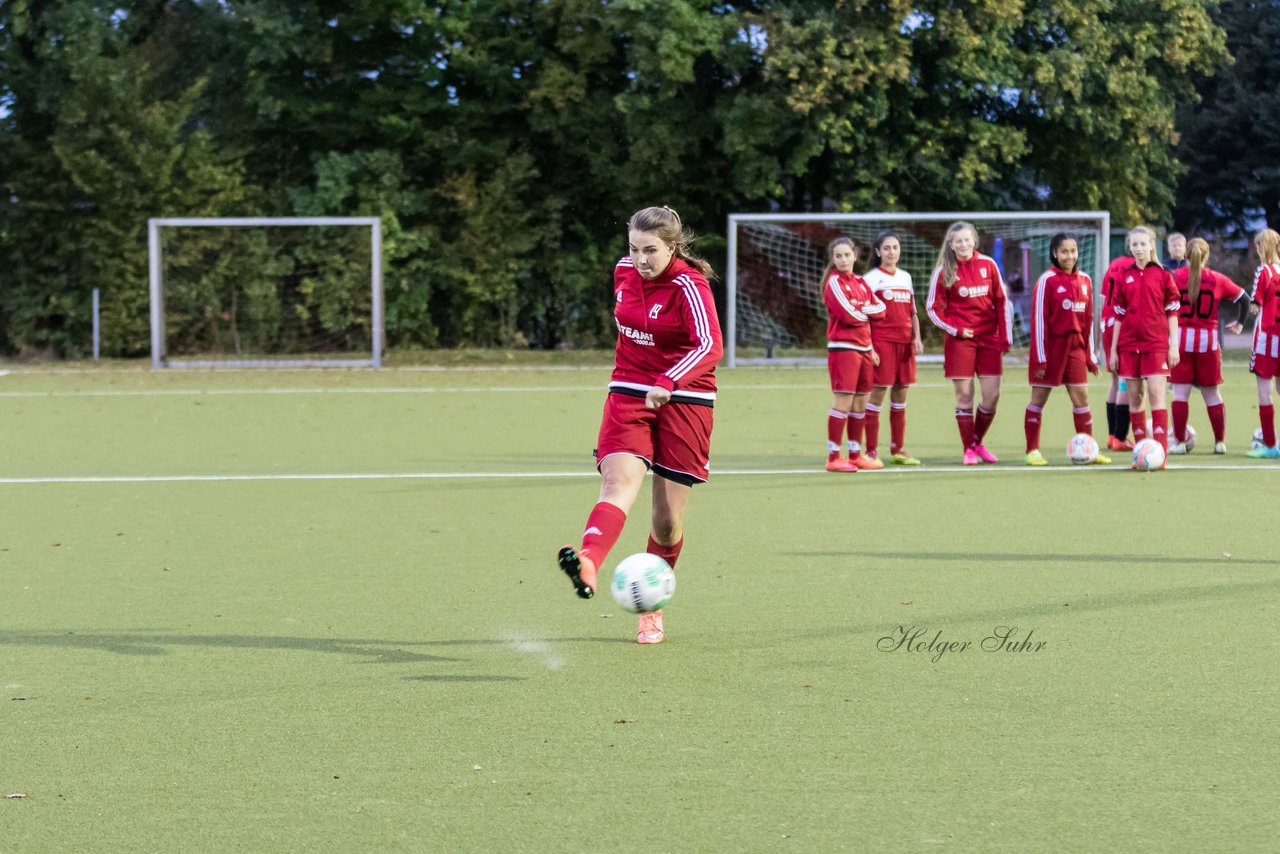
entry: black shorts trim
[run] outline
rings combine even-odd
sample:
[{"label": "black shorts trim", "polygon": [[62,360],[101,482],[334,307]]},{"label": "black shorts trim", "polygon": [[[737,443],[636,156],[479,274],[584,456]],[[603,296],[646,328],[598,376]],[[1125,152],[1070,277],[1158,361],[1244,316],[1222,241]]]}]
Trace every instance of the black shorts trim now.
[{"label": "black shorts trim", "polygon": [[670,481],[689,487],[704,483],[705,481],[685,472],[673,470],[655,463],[652,466],[652,471],[655,476],[659,476]]},{"label": "black shorts trim", "polygon": [[[684,396],[674,391],[668,403],[705,406],[709,408],[714,408],[715,401],[710,399],[697,398]],[[612,387],[608,390],[610,394],[617,394],[642,399],[647,398],[647,393],[643,391],[626,387]]]}]

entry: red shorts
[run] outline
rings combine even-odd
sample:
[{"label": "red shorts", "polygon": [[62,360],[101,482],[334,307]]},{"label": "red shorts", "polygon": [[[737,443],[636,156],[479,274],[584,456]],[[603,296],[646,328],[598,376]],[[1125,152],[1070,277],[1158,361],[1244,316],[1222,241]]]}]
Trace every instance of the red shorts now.
[{"label": "red shorts", "polygon": [[1220,385],[1224,382],[1221,370],[1221,350],[1213,350],[1205,352],[1192,352],[1180,351],[1180,362],[1170,370],[1170,382],[1181,384],[1191,384],[1201,388]]},{"label": "red shorts", "polygon": [[1280,358],[1273,357],[1265,354],[1251,353],[1250,369],[1257,377],[1266,380],[1274,379],[1280,372]]},{"label": "red shorts", "polygon": [[875,345],[875,349],[880,359],[880,364],[875,367],[873,384],[877,387],[910,386],[916,382],[916,359],[913,344],[897,342],[880,342]]},{"label": "red shorts", "polygon": [[836,393],[848,393],[864,394],[872,392],[874,371],[871,352],[848,349],[828,349],[828,364],[832,391]]},{"label": "red shorts", "polygon": [[1088,372],[1089,356],[1086,345],[1078,336],[1047,336],[1045,346],[1047,362],[1043,365],[1031,364],[1028,369],[1030,385],[1037,387],[1055,388],[1065,384],[1069,386],[1084,386],[1088,384]]},{"label": "red shorts", "polygon": [[598,469],[600,461],[613,454],[629,454],[640,458],[658,475],[675,482],[687,485],[705,482],[709,475],[709,444],[713,421],[713,409],[709,406],[690,403],[669,403],[656,409],[646,407],[645,398],[614,392],[606,398],[595,454]]},{"label": "red shorts", "polygon": [[1155,376],[1168,376],[1170,372],[1167,360],[1167,349],[1145,351],[1123,350],[1118,351],[1118,368],[1116,372],[1119,377],[1126,379],[1137,379]]},{"label": "red shorts", "polygon": [[944,376],[948,379],[970,379],[976,374],[980,377],[998,377],[1003,375],[1003,362],[1002,353],[996,348],[982,345],[971,339],[963,339],[947,335],[944,341]]},{"label": "red shorts", "polygon": [[[1110,360],[1111,347],[1115,333],[1114,318],[1102,321],[1102,345],[1103,361],[1105,362]],[[1116,370],[1111,370],[1111,373],[1116,373]]]}]

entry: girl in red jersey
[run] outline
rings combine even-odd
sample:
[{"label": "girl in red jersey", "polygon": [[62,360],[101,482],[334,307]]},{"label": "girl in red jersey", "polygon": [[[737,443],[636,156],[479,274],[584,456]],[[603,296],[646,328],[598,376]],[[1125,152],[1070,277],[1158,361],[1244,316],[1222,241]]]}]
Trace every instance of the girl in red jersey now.
[{"label": "girl in red jersey", "polygon": [[1255,278],[1251,299],[1251,313],[1259,315],[1254,330],[1250,369],[1255,375],[1258,389],[1260,424],[1263,436],[1263,447],[1250,450],[1246,455],[1253,458],[1272,459],[1280,458],[1275,425],[1275,411],[1271,391],[1272,382],[1280,391],[1280,234],[1270,228],[1256,234],[1254,242],[1260,262]]},{"label": "girl in red jersey", "polygon": [[879,418],[886,391],[890,397],[890,423],[891,427],[890,460],[894,465],[919,466],[921,461],[906,454],[904,446],[907,390],[916,380],[916,356],[923,352],[912,279],[909,273],[897,267],[901,252],[901,241],[893,231],[878,234],[873,244],[870,269],[864,278],[874,294],[886,307],[884,317],[871,325],[872,343],[880,362],[875,369],[872,392],[866,406],[865,435],[866,455],[874,459],[878,458],[878,440]]},{"label": "girl in red jersey", "polygon": [[[1125,254],[1112,261],[1104,275],[1101,289],[1103,304],[1100,315],[1102,330],[1102,360],[1108,363],[1110,382],[1106,403],[1107,411],[1108,433],[1106,448],[1116,451],[1128,451],[1133,449],[1133,442],[1127,439],[1130,423],[1127,389],[1108,360],[1115,331],[1115,314],[1113,304],[1113,295],[1121,273],[1133,264],[1135,259]],[[1128,252],[1128,239],[1126,235],[1125,246]]]},{"label": "girl in red jersey", "polygon": [[[1092,280],[1078,269],[1078,242],[1071,234],[1059,233],[1051,238],[1049,254],[1054,264],[1038,280],[1033,290],[1031,313],[1032,323],[1029,369],[1031,396],[1024,419],[1027,465],[1043,466],[1048,464],[1039,450],[1039,444],[1043,409],[1052,389],[1065,383],[1071,403],[1076,433],[1092,434],[1092,421],[1088,398],[1088,372],[1097,375],[1100,370],[1094,355]],[[1110,458],[1099,452],[1096,463],[1109,464]]]},{"label": "girl in red jersey", "polygon": [[1173,385],[1171,454],[1185,454],[1190,393],[1193,385],[1199,388],[1205,403],[1214,436],[1214,454],[1225,454],[1225,405],[1217,387],[1223,382],[1218,331],[1219,310],[1223,301],[1239,302],[1239,318],[1226,323],[1226,330],[1236,335],[1243,331],[1242,323],[1249,304],[1243,289],[1228,278],[1206,266],[1210,253],[1209,243],[1198,237],[1187,242],[1185,255],[1188,265],[1174,271],[1174,279],[1180,295],[1181,308],[1179,318],[1179,362],[1172,368],[1170,378]]},{"label": "girl in red jersey", "polygon": [[1155,261],[1155,235],[1152,229],[1141,225],[1130,231],[1128,244],[1135,262],[1120,274],[1113,293],[1113,307],[1116,317],[1115,330],[1108,363],[1127,384],[1131,422],[1135,443],[1147,437],[1146,417],[1143,408],[1144,380],[1152,407],[1152,437],[1168,450],[1168,412],[1165,406],[1166,385],[1170,368],[1178,364],[1178,316],[1180,300],[1172,275]]},{"label": "girl in red jersey", "polygon": [[[884,314],[885,306],[875,296],[865,281],[853,272],[858,253],[854,243],[848,236],[832,240],[827,249],[827,266],[822,276],[823,296],[828,312],[828,366],[834,401],[828,415],[827,470],[841,472],[883,468],[883,463],[860,452],[867,399],[872,390],[873,370],[880,362],[872,343],[871,318]],[[843,458],[840,453],[841,438],[847,431],[849,459]]]},{"label": "girl in red jersey", "polygon": [[[709,264],[688,251],[692,235],[685,231],[676,212],[666,207],[650,207],[633,214],[628,223],[630,254],[619,261],[614,270],[615,299],[614,318],[619,331],[615,359],[595,454],[602,481],[598,501],[588,516],[580,548],[567,545],[558,551],[558,564],[583,600],[594,597],[598,571],[623,530],[626,516],[638,496],[648,469],[652,469],[652,521],[647,550],[675,566],[683,545],[683,519],[692,485],[707,481],[709,444],[716,387],[714,369],[722,354],[721,332],[708,277],[713,275]],[[661,643],[665,637],[661,612],[640,615],[637,643]]]},{"label": "girl in red jersey", "polygon": [[[1003,370],[1002,355],[1009,350],[1012,337],[1012,312],[999,270],[992,258],[977,252],[977,232],[969,222],[956,222],[948,228],[931,281],[925,307],[931,320],[944,334],[944,375],[954,383],[957,422],[963,449],[963,464],[996,463],[999,459],[985,448],[983,440],[994,416],[999,397]],[[973,408],[975,372],[982,392],[975,419]]]}]

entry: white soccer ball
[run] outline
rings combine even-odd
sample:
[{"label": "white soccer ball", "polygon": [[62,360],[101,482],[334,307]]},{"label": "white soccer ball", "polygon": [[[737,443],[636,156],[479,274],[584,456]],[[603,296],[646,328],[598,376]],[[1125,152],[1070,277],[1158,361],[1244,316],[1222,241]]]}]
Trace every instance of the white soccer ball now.
[{"label": "white soccer ball", "polygon": [[1133,452],[1133,459],[1134,467],[1140,471],[1150,471],[1159,470],[1164,464],[1166,457],[1164,448],[1159,443],[1152,439],[1144,439],[1135,445]]},{"label": "white soccer ball", "polygon": [[1254,450],[1265,447],[1262,428],[1260,427],[1255,429],[1252,435],[1251,448]]},{"label": "white soccer ball", "polygon": [[1193,450],[1196,445],[1197,438],[1197,434],[1195,430],[1191,425],[1186,425],[1186,435],[1185,444],[1186,450],[1189,454]]},{"label": "white soccer ball", "polygon": [[1091,435],[1080,433],[1073,436],[1067,444],[1067,456],[1072,463],[1078,465],[1087,465],[1095,462],[1099,452],[1098,442]]},{"label": "white soccer ball", "polygon": [[628,557],[621,561],[614,570],[611,589],[614,599],[623,609],[635,613],[648,613],[661,609],[670,601],[675,590],[676,580],[674,571],[668,563],[659,556],[647,553],[640,553]]}]

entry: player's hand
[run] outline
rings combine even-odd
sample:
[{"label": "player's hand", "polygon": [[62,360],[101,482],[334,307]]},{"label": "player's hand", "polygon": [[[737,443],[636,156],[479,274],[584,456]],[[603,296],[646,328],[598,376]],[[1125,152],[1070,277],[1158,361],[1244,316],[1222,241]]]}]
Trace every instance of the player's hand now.
[{"label": "player's hand", "polygon": [[960,333],[959,337],[963,339],[974,339],[974,330],[968,328],[960,329]]},{"label": "player's hand", "polygon": [[1100,369],[1099,365],[1095,362],[1090,365],[1089,369],[1090,373],[1096,376],[1100,374]]},{"label": "player's hand", "polygon": [[923,341],[918,337],[914,339],[913,344],[914,353],[917,355],[921,355],[924,351]]},{"label": "player's hand", "polygon": [[1168,362],[1170,367],[1176,367],[1180,361],[1180,353],[1178,347],[1171,347],[1169,351]]},{"label": "player's hand", "polygon": [[1257,316],[1260,310],[1260,306],[1256,303],[1251,302],[1249,306],[1249,316],[1253,317]]},{"label": "player's hand", "polygon": [[1236,321],[1226,323],[1225,327],[1228,332],[1232,334],[1241,334],[1244,328],[1242,323]]},{"label": "player's hand", "polygon": [[663,387],[655,386],[650,389],[646,395],[645,401],[646,407],[655,409],[659,408],[669,402],[671,398],[671,391]]},{"label": "player's hand", "polygon": [[872,362],[873,366],[879,366],[881,362],[880,358],[877,352],[872,348],[871,353]]},{"label": "player's hand", "polygon": [[1035,371],[1035,377],[1038,379],[1044,379],[1046,372],[1046,370],[1043,366]]}]

